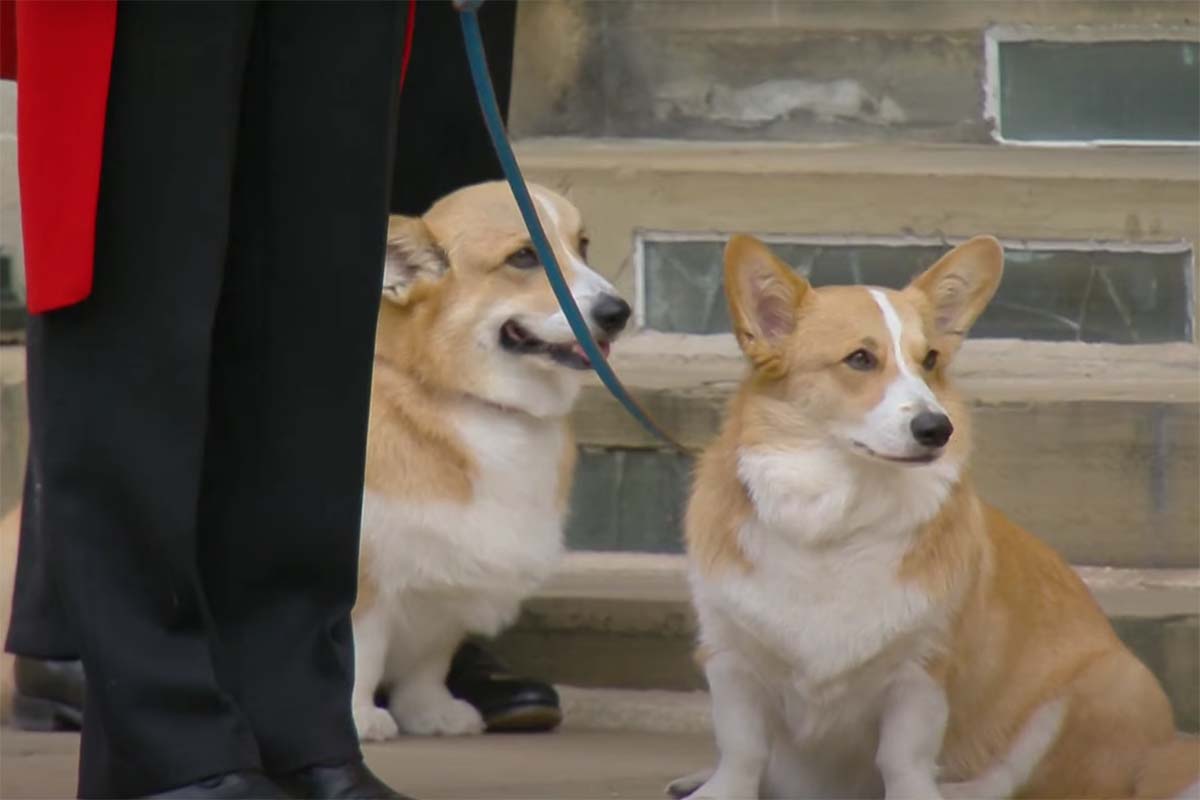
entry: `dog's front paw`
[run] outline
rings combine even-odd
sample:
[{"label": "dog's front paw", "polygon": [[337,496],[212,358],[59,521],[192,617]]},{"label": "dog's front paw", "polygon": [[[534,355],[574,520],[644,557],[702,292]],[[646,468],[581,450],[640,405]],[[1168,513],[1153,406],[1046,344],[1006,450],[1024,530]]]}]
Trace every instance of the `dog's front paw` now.
[{"label": "dog's front paw", "polygon": [[671,782],[666,788],[667,795],[675,800],[683,800],[693,795],[712,775],[712,769],[706,769],[679,778]]},{"label": "dog's front paw", "polygon": [[915,774],[901,780],[886,781],[885,800],[943,800],[942,790],[929,776],[922,774]]},{"label": "dog's front paw", "polygon": [[985,798],[1003,796],[995,794],[996,788],[983,780],[977,779],[967,781],[938,783],[938,787],[941,797],[945,800],[985,800]]},{"label": "dog's front paw", "polygon": [[759,796],[757,781],[749,776],[734,777],[721,774],[719,771],[691,794],[686,796],[686,800],[756,800]]},{"label": "dog's front paw", "polygon": [[484,730],[485,724],[479,712],[469,703],[454,698],[447,693],[444,698],[432,699],[416,705],[392,709],[401,730],[409,734],[431,736],[453,736],[481,734]]},{"label": "dog's front paw", "polygon": [[398,737],[399,729],[391,714],[385,709],[371,706],[353,708],[353,717],[359,739],[363,741],[381,741]]}]

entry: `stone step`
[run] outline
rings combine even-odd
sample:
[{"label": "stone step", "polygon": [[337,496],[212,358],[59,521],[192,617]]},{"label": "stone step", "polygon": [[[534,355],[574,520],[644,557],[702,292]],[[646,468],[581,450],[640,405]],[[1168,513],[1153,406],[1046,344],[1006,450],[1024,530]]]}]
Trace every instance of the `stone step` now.
[{"label": "stone step", "polygon": [[[956,382],[973,403],[976,432],[974,473],[982,495],[1054,545],[1073,563],[1133,567],[1193,567],[1200,563],[1200,511],[1195,494],[1200,481],[1200,394],[1197,351],[1192,345],[1117,346],[970,340],[955,363]],[[577,479],[568,538],[574,548],[679,552],[681,548],[679,522],[687,496],[689,461],[654,449],[660,448],[594,380],[582,395],[572,419],[584,455]],[[613,361],[618,373],[662,425],[689,447],[702,448],[719,429],[723,408],[743,368],[731,337],[691,337],[644,333],[617,344]],[[0,512],[18,502],[27,436],[22,347],[4,347],[0,357]],[[619,475],[609,466],[613,458],[637,460],[635,467]]]},{"label": "stone step", "polygon": [[[637,241],[646,236],[748,233],[829,240],[871,237],[880,242],[939,241],[989,232],[1008,242],[1068,243],[1081,248],[1191,246],[1200,239],[1200,162],[1194,150],[1116,147],[1084,149],[902,144],[825,145],[786,143],[723,143],[598,139],[536,139],[518,143],[517,150],[527,177],[563,191],[582,211],[591,242],[589,262],[641,306]],[[1191,280],[1192,307],[1200,307],[1200,281]]]},{"label": "stone step", "polygon": [[[527,603],[519,622],[496,642],[498,651],[516,670],[573,686],[631,690],[654,690],[691,693],[704,689],[704,681],[692,656],[696,629],[688,593],[683,556],[577,553],[569,555],[560,571]],[[1176,709],[1177,723],[1186,730],[1197,731],[1200,719],[1200,569],[1136,570],[1076,567],[1111,619],[1120,635],[1162,681]],[[658,724],[672,731],[707,723],[702,704],[693,699],[660,714]],[[573,701],[602,727],[620,727],[636,712],[616,706],[597,711],[595,696],[580,695]]]},{"label": "stone step", "polygon": [[842,2],[811,0],[724,2],[717,0],[672,0],[655,2],[566,0],[562,2],[525,4],[518,9],[511,115],[512,130],[519,136],[590,136],[680,138],[720,140],[987,142],[991,132],[986,81],[993,73],[984,32],[997,26],[1009,31],[1032,31],[1075,40],[1123,35],[1127,38],[1196,40],[1198,32],[1193,2],[1112,3],[1101,0],[1055,3],[935,0]]},{"label": "stone step", "polygon": [[0,346],[0,515],[6,513],[20,498],[29,432],[28,428],[25,386],[25,357],[24,346]]},{"label": "stone step", "polygon": [[[1200,507],[1196,492],[1200,474],[1200,351],[1188,344],[1134,346],[982,340],[966,342],[952,369],[957,386],[971,400],[975,434],[973,474],[982,495],[1056,547],[1072,563],[1132,567],[1194,567],[1200,564]],[[577,482],[569,531],[576,549],[680,551],[679,523],[689,481],[688,462],[671,453],[638,452],[661,447],[594,381],[585,391],[574,413],[574,427],[585,452]],[[617,344],[612,362],[619,375],[660,424],[688,447],[703,448],[718,431],[725,406],[744,368],[731,336],[696,337],[643,333]],[[605,460],[618,457],[621,453],[623,472],[605,468]]]}]

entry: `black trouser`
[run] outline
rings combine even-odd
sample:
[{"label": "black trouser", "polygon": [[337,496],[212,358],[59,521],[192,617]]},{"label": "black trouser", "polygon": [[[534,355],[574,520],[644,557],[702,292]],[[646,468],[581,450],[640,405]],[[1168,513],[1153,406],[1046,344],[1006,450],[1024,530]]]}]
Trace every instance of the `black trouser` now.
[{"label": "black trouser", "polygon": [[[414,42],[405,86],[399,104],[399,125],[391,202],[392,212],[411,215],[423,214],[431,204],[452,191],[477,182],[500,179],[503,175],[478,105],[465,52],[458,14],[450,1],[417,3]],[[478,8],[477,16],[486,51],[488,67],[503,117],[507,118],[511,83],[516,15],[516,3],[509,0],[489,0]]]},{"label": "black trouser", "polygon": [[[89,680],[80,771],[80,794],[99,797],[143,794],[243,767],[277,772],[359,756],[350,709],[353,653],[349,612],[354,603],[369,385],[382,262],[405,4],[133,3],[119,6],[98,208],[94,290],[84,303],[31,318],[28,338],[31,453],[10,650],[49,657],[81,653]],[[34,627],[52,602],[62,605],[60,637]]]}]

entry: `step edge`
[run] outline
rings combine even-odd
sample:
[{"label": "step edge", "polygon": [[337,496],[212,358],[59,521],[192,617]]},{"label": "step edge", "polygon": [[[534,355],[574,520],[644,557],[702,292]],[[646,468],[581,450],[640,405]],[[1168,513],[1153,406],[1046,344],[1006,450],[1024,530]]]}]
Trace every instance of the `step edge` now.
[{"label": "step edge", "polygon": [[627,173],[631,172],[737,174],[879,175],[897,177],[970,177],[1015,178],[1042,181],[1060,180],[1151,181],[1175,184],[1195,183],[1198,171],[1196,147],[1156,147],[1117,145],[1088,145],[1076,147],[1054,147],[1030,145],[901,143],[725,141],[631,138],[538,136],[522,138],[514,145],[522,167],[532,171],[574,170]]},{"label": "step edge", "polygon": [[[560,567],[534,596],[535,600],[556,602],[587,601],[651,604],[661,609],[661,613],[676,613],[679,606],[690,606],[687,559],[685,555],[593,552],[571,552],[565,557]],[[1072,566],[1109,616],[1125,618],[1161,618],[1177,616],[1200,616],[1200,568],[1165,568]]]}]

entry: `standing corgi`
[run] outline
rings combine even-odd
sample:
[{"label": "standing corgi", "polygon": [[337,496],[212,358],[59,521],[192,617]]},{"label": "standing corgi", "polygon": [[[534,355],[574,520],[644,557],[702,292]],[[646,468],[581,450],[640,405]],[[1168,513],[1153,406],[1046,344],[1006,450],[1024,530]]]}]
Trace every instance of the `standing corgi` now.
[{"label": "standing corgi", "polygon": [[691,579],[720,759],[715,773],[675,784],[671,792],[696,798],[939,798],[1196,796],[1200,746],[1176,736],[1169,701],[1151,673],[1125,648],[1080,579],[1052,550],[977,498],[969,478],[970,430],[966,407],[947,382],[947,366],[1001,281],[1003,252],[995,238],[977,237],[951,251],[902,291],[867,287],[813,288],[754,238],[735,236],[725,253],[725,285],[737,341],[753,368],[732,403],[723,430],[700,463],[685,523]]},{"label": "standing corgi", "polygon": [[[363,514],[358,602],[352,614],[356,657],[353,715],[362,739],[386,739],[401,731],[417,734],[466,734],[482,732],[485,724],[475,707],[450,695],[444,683],[453,653],[466,634],[494,635],[515,619],[521,603],[548,575],[563,552],[562,530],[576,452],[567,419],[590,365],[559,308],[508,187],[499,182],[466,187],[436,203],[423,218],[395,218],[390,229],[372,392]],[[532,186],[539,215],[576,300],[604,351],[629,320],[630,308],[609,283],[585,264],[587,241],[577,208],[544,187]],[[388,709],[375,707],[374,696],[381,687],[391,696]]]}]

